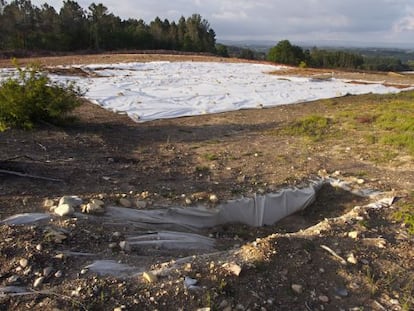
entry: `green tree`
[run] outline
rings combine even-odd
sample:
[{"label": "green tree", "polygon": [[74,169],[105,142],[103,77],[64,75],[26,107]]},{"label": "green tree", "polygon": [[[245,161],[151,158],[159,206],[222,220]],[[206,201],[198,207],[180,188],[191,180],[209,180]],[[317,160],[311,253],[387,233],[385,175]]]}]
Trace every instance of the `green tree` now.
[{"label": "green tree", "polygon": [[305,61],[305,55],[302,49],[298,46],[293,45],[287,40],[281,40],[277,45],[270,49],[267,58],[268,60],[273,62],[291,65],[298,66],[301,61]]},{"label": "green tree", "polygon": [[85,49],[89,48],[89,38],[88,34],[87,21],[85,11],[81,8],[77,2],[70,0],[63,1],[63,5],[59,13],[60,27],[60,44],[62,50],[71,51]]},{"label": "green tree", "polygon": [[227,46],[226,46],[222,44],[216,44],[216,53],[218,56],[225,57],[229,57],[229,54]]}]

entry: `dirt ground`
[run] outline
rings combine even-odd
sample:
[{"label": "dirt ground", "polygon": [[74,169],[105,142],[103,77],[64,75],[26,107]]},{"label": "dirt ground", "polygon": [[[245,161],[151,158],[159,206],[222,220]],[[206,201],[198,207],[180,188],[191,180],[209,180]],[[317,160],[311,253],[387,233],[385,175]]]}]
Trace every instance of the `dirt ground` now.
[{"label": "dirt ground", "polygon": [[[255,229],[234,223],[197,232],[216,239],[216,252],[167,251],[151,247],[133,251],[107,245],[117,243],[130,233],[131,229],[101,222],[98,217],[77,217],[57,218],[46,224],[23,226],[0,225],[0,310],[271,310],[414,310],[414,241],[404,225],[392,218],[393,208],[373,209],[353,209],[368,204],[370,200],[330,186],[324,186],[311,207],[272,226]],[[318,176],[329,176],[348,181],[353,187],[381,190],[404,201],[414,187],[414,168],[412,158],[406,157],[406,161],[380,163],[366,159],[364,147],[357,138],[332,144],[318,143],[306,144],[298,137],[273,134],[284,125],[301,117],[353,105],[354,97],[345,97],[334,107],[325,101],[157,121],[137,124],[124,115],[112,113],[86,101],[75,112],[78,120],[61,128],[46,123],[32,131],[10,130],[0,133],[0,169],[16,172],[22,176],[0,172],[0,220],[18,213],[47,211],[43,204],[48,198],[56,203],[63,195],[77,195],[87,202],[97,197],[109,205],[120,205],[121,199],[127,199],[135,209],[202,204],[213,207],[212,195],[222,202],[230,199],[278,191],[284,187],[301,185]],[[117,278],[113,276],[100,276],[85,269],[96,257],[69,255],[73,252],[92,253],[102,258],[143,267],[141,272],[164,267],[167,261],[172,268],[168,274],[150,282],[141,277]],[[110,55],[60,57],[37,59],[42,63],[49,65],[161,60],[224,61],[220,59],[194,56],[138,55]],[[393,74],[374,74],[379,81],[401,85],[413,85],[412,77]],[[374,80],[365,73],[336,73],[357,80]],[[22,294],[4,292],[11,286],[24,287],[31,292]],[[196,279],[198,287],[189,288],[184,285],[185,276]],[[242,272],[234,274],[224,263],[236,263]],[[308,70],[290,74],[323,75],[328,73]],[[42,284],[33,286],[38,277],[43,277]],[[171,261],[191,256],[182,263]],[[7,62],[0,59],[0,66],[7,66]]]}]

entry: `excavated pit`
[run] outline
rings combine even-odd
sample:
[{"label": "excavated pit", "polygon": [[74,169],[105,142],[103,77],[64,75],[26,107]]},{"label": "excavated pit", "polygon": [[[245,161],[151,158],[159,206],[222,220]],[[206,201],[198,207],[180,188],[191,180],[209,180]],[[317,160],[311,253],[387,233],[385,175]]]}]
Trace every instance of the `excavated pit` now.
[{"label": "excavated pit", "polygon": [[[354,191],[344,183],[331,180],[311,182],[308,187],[283,189],[276,193],[255,196],[251,198],[243,198],[227,202],[214,208],[201,206],[188,208],[175,207],[170,209],[148,210],[140,210],[115,207],[107,207],[104,216],[93,216],[76,213],[74,218],[66,219],[66,222],[74,223],[73,230],[59,227],[65,221],[47,213],[24,214],[11,217],[0,222],[4,225],[42,228],[49,238],[60,234],[67,237],[57,245],[55,252],[64,254],[78,269],[82,267],[87,271],[102,275],[111,275],[123,278],[133,276],[166,262],[178,261],[182,258],[237,249],[245,244],[275,233],[287,233],[301,231],[326,219],[340,216],[350,211],[353,207],[365,205],[372,201],[370,195],[376,193],[372,191]],[[66,275],[76,276],[75,270]]]}]

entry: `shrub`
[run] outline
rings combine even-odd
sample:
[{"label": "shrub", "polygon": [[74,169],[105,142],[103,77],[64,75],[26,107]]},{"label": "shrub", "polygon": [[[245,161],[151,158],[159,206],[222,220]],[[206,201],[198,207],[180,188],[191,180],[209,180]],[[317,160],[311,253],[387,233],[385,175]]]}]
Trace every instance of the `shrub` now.
[{"label": "shrub", "polygon": [[29,129],[33,127],[36,123],[46,122],[58,124],[67,118],[69,112],[81,104],[81,92],[73,83],[61,84],[51,81],[47,74],[36,65],[31,65],[24,69],[21,68],[15,64],[17,71],[17,77],[12,77],[7,79],[0,84],[0,132],[10,128],[15,127]]}]

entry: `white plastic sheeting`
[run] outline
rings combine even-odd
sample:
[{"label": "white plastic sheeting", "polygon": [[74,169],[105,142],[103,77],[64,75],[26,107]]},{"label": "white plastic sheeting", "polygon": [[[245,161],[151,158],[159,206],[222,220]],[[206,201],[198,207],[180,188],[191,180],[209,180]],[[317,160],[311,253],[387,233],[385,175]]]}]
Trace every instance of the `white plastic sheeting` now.
[{"label": "white plastic sheeting", "polygon": [[[140,122],[158,119],[197,115],[263,107],[268,107],[342,96],[349,94],[353,95],[371,93],[383,94],[401,92],[397,88],[385,86],[380,84],[362,84],[348,83],[349,81],[336,79],[320,80],[304,77],[292,77],[271,75],[267,73],[287,68],[285,67],[260,64],[242,63],[208,62],[150,62],[146,63],[127,63],[74,66],[93,73],[94,77],[78,77],[72,76],[50,75],[53,81],[62,82],[73,81],[85,91],[85,97],[95,103],[109,110],[126,113],[134,120]],[[0,69],[0,79],[13,74],[11,69]]]},{"label": "white plastic sheeting", "polygon": [[85,267],[87,269],[92,272],[102,275],[113,275],[119,277],[129,277],[133,274],[140,272],[136,267],[131,266],[117,262],[113,260],[98,260]]},{"label": "white plastic sheeting", "polygon": [[154,247],[168,249],[186,249],[209,250],[214,250],[215,240],[207,237],[196,234],[183,232],[162,231],[160,232],[152,232],[145,234],[137,236],[132,236],[127,238],[128,243],[132,249],[137,248],[144,248],[149,246]]},{"label": "white plastic sheeting", "polygon": [[53,217],[49,214],[43,213],[25,213],[21,214],[17,214],[0,221],[0,224],[11,225],[18,225],[31,224],[42,221],[48,221]]},{"label": "white plastic sheeting", "polygon": [[303,188],[287,188],[275,193],[263,195],[256,195],[251,198],[243,198],[236,200],[232,200],[212,208],[202,206],[187,208],[178,207],[165,209],[145,210],[139,210],[117,207],[108,207],[104,218],[111,222],[126,223],[142,223],[154,227],[158,227],[168,225],[174,225],[178,227],[191,228],[206,228],[228,223],[240,223],[256,227],[273,224],[285,217],[304,209],[312,203],[315,199],[317,191],[324,181],[320,181],[311,184],[310,186]]}]

